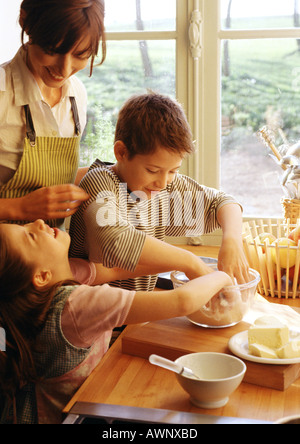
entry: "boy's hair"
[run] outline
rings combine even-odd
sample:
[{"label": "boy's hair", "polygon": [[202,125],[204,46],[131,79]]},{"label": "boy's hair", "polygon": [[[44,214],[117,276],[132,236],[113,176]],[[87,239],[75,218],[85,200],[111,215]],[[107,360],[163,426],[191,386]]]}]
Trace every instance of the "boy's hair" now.
[{"label": "boy's hair", "polygon": [[132,96],[123,106],[120,111],[115,134],[115,141],[121,141],[126,145],[130,159],[139,154],[143,155],[153,153],[159,146],[183,155],[193,153],[194,147],[191,130],[184,112],[180,104],[174,100],[166,96],[154,93]]},{"label": "boy's hair", "polygon": [[22,28],[22,43],[24,40],[24,33],[28,35],[32,44],[38,45],[45,51],[64,54],[70,51],[75,43],[79,42],[85,35],[90,35],[91,39],[89,48],[86,48],[87,53],[89,50],[91,57],[91,66],[90,75],[92,71],[94,59],[97,56],[100,40],[102,40],[102,59],[100,64],[104,62],[106,55],[106,42],[104,22],[105,7],[104,0],[23,0],[21,6],[20,24]]}]

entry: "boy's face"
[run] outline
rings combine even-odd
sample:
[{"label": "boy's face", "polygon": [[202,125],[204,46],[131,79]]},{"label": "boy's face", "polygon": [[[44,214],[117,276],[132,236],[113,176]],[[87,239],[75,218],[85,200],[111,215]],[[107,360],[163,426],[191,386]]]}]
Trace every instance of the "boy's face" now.
[{"label": "boy's face", "polygon": [[134,156],[132,159],[128,159],[127,151],[120,161],[118,158],[117,169],[117,173],[122,181],[127,184],[128,189],[132,192],[141,192],[140,197],[150,199],[172,182],[181,166],[183,159],[182,155],[173,152],[163,147],[158,147],[155,152],[151,154],[139,155]]}]

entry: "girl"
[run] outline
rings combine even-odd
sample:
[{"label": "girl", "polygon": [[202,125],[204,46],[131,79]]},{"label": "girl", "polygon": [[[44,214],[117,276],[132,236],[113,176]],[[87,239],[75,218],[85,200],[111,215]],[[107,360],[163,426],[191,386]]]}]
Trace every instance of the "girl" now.
[{"label": "girl", "polygon": [[[22,0],[19,23],[22,29],[22,46],[12,60],[0,66],[0,220],[22,222],[42,218],[49,221],[52,226],[61,226],[64,218],[74,213],[83,200],[87,200],[87,194],[73,183],[78,183],[85,170],[79,172],[77,176],[80,138],[86,123],[87,96],[84,86],[73,74],[84,69],[91,59],[90,73],[102,39],[102,63],[105,59],[106,52],[104,22],[104,0]],[[24,34],[28,35],[29,41],[24,43]]]},{"label": "girl", "polygon": [[[176,290],[157,292],[136,292],[111,287],[107,285],[97,286],[99,272],[94,264],[83,261],[70,264],[68,257],[70,238],[66,232],[51,228],[41,220],[26,225],[0,224],[0,327],[4,329],[6,336],[6,350],[0,353],[0,402],[2,423],[60,423],[62,409],[100,360],[106,351],[113,327],[125,324],[137,323],[187,315],[194,312],[206,303],[225,286],[231,284],[231,278],[225,273],[220,271],[214,272],[194,280]],[[73,282],[80,275],[81,284]]]}]

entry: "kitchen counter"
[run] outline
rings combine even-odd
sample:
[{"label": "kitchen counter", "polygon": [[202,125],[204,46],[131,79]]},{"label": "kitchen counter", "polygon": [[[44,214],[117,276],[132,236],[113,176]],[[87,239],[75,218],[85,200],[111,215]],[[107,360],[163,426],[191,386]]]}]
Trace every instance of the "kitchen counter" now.
[{"label": "kitchen counter", "polygon": [[[274,422],[283,417],[300,414],[300,379],[296,380],[290,387],[282,391],[243,382],[240,386],[230,397],[228,404],[221,408],[213,410],[200,409],[191,404],[188,395],[177,382],[174,373],[150,364],[147,359],[127,354],[122,352],[122,335],[126,334],[137,326],[128,326],[122,334],[108,351],[99,364],[65,408],[64,413],[68,413],[78,407],[94,407],[95,412],[104,403],[108,409],[110,405],[125,406],[136,408],[159,409],[185,413],[200,414],[202,418],[211,418],[211,422],[220,422],[220,418],[236,418],[236,421],[250,421]],[[217,257],[218,253],[218,247],[199,247],[181,246],[192,251],[198,256]],[[300,299],[292,300],[266,299],[271,302],[289,305],[300,311]]]}]

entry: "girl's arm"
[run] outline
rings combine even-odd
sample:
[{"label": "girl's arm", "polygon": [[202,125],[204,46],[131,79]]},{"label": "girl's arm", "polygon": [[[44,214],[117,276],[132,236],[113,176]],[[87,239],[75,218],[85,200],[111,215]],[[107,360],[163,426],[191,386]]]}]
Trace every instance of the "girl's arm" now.
[{"label": "girl's arm", "polygon": [[173,290],[165,291],[141,292],[137,292],[135,296],[129,312],[124,324],[132,324],[171,318],[175,317],[188,315],[198,310],[204,305],[225,286],[232,285],[231,278],[224,272],[217,271],[193,280],[184,285]]}]

